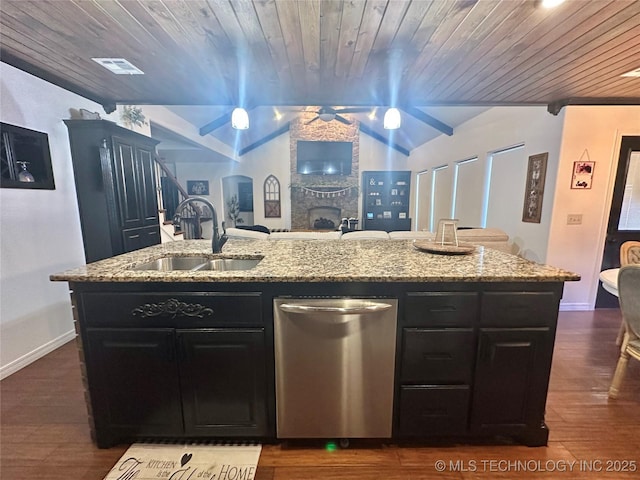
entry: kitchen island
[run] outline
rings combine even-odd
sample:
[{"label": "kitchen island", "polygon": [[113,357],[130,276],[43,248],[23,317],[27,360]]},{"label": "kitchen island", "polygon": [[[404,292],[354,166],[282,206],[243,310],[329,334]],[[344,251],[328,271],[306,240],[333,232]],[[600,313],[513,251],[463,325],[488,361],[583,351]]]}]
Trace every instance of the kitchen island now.
[{"label": "kitchen island", "polygon": [[[416,250],[408,240],[270,240],[229,240],[221,254],[211,254],[209,241],[174,242],[124,254],[51,276],[51,280],[69,282],[83,368],[92,433],[100,448],[140,438],[277,440],[274,345],[274,300],[278,298],[335,297],[397,299],[397,331],[393,387],[393,440],[451,437],[508,436],[529,445],[546,445],[548,435],[544,414],[559,303],[564,282],[580,279],[576,274],[480,246],[470,255],[438,255]],[[140,266],[167,257],[237,258],[260,261],[249,270],[139,270]]]}]

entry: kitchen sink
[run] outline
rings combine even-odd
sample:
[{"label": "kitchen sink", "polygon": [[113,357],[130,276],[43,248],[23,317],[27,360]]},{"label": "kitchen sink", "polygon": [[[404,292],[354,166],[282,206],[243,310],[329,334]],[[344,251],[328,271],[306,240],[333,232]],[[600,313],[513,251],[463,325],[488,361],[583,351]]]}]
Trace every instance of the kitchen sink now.
[{"label": "kitchen sink", "polygon": [[203,265],[196,268],[195,270],[225,271],[240,270],[248,270],[254,268],[262,259],[240,259],[220,258],[209,261]]},{"label": "kitchen sink", "polygon": [[171,271],[180,270],[192,270],[208,261],[208,257],[195,256],[167,256],[148,262],[133,267],[133,270]]},{"label": "kitchen sink", "polygon": [[132,267],[132,270],[141,271],[160,271],[164,272],[175,271],[221,271],[248,270],[255,267],[261,260],[262,258],[243,259],[239,258],[218,258],[212,259],[208,257],[200,256],[167,256],[152,261],[143,263]]}]

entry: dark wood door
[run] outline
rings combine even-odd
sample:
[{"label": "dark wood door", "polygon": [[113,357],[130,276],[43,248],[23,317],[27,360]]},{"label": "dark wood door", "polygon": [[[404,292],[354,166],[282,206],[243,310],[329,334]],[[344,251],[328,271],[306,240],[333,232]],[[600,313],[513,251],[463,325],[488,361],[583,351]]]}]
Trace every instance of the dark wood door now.
[{"label": "dark wood door", "polygon": [[471,415],[471,425],[473,430],[480,433],[525,434],[527,429],[539,429],[544,419],[544,412],[553,345],[553,337],[548,327],[516,329],[484,328],[480,329],[478,353]]},{"label": "dark wood door", "polygon": [[138,164],[139,174],[137,186],[139,192],[142,217],[144,226],[158,225],[159,220],[158,215],[158,208],[156,184],[155,179],[154,162],[152,152],[148,149],[137,147],[135,153]]},{"label": "dark wood door", "polygon": [[140,171],[136,157],[135,147],[131,143],[117,137],[113,137],[114,175],[117,187],[117,193],[120,218],[120,226],[124,229],[143,226],[143,210],[139,191],[140,175]]},{"label": "dark wood door", "polygon": [[183,398],[185,434],[194,436],[207,435],[226,437],[261,437],[267,435],[266,376],[264,334],[264,330],[259,327],[254,329],[198,329],[177,331],[180,354],[180,370]]},{"label": "dark wood door", "polygon": [[87,329],[88,346],[86,362],[91,385],[92,398],[99,446],[107,446],[121,438],[136,436],[182,435],[183,425],[178,370],[175,355],[175,334],[173,329]]},{"label": "dark wood door", "polygon": [[[640,240],[640,195],[638,188],[638,180],[640,176],[640,136],[630,136],[622,138],[617,171],[604,248],[601,270],[620,267],[619,257],[620,247],[625,241],[634,240]],[[605,308],[618,307],[618,299],[603,289],[599,282],[596,303],[596,308]]]}]

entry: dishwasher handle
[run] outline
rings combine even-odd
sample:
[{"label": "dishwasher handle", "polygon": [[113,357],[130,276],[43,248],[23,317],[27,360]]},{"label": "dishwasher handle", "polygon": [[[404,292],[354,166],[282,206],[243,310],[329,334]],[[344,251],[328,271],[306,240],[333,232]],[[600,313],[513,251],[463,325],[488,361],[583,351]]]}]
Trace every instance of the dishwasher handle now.
[{"label": "dishwasher handle", "polygon": [[280,305],[280,309],[286,312],[291,313],[309,314],[318,313],[330,313],[336,315],[365,314],[372,314],[382,312],[392,308],[392,304],[382,303],[363,302],[352,306],[310,305],[306,305],[301,303],[291,304],[285,303]]}]

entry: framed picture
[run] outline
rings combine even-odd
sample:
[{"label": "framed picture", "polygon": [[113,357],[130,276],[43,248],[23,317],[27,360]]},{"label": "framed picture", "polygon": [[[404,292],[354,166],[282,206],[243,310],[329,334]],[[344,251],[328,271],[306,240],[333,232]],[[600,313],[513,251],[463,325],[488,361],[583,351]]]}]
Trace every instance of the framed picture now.
[{"label": "framed picture", "polygon": [[198,195],[196,196],[205,195],[209,195],[209,182],[202,180],[187,180],[187,191],[189,195]]},{"label": "framed picture", "polygon": [[592,186],[592,181],[593,173],[595,166],[595,162],[591,161],[574,161],[572,180],[571,189],[590,189]]},{"label": "framed picture", "polygon": [[524,204],[523,209],[522,221],[532,223],[540,223],[546,173],[546,169],[548,157],[548,152],[530,156],[528,160],[528,167],[525,188]]},{"label": "framed picture", "polygon": [[48,137],[47,133],[32,130],[10,124],[0,123],[0,188],[45,189],[51,190],[55,189]]}]

